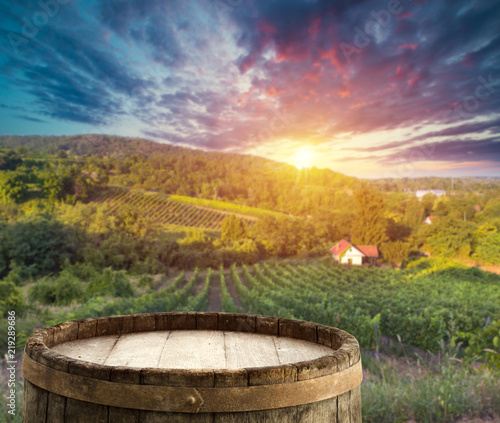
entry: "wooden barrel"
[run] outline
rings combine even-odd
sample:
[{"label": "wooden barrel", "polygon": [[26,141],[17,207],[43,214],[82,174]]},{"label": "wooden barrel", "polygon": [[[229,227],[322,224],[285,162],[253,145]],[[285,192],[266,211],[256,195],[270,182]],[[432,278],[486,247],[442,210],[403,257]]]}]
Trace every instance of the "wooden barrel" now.
[{"label": "wooden barrel", "polygon": [[340,422],[361,423],[361,405],[360,386],[362,375],[359,347],[355,337],[341,330],[308,322],[244,314],[176,312],[143,314],[85,319],[65,323],[39,330],[28,339],[23,360],[23,373],[25,378],[24,423],[126,423],[193,422],[198,423],[254,422],[307,423]]}]

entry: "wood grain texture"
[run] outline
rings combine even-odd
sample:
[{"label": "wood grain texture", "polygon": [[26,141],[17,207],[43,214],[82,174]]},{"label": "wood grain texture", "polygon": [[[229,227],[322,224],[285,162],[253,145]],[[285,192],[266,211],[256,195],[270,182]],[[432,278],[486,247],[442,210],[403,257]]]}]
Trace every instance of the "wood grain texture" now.
[{"label": "wood grain texture", "polygon": [[333,352],[331,348],[301,340],[289,338],[280,337],[274,339],[280,363],[285,364],[310,360],[324,356]]},{"label": "wood grain texture", "polygon": [[249,333],[235,332],[224,332],[225,348],[227,358],[226,369],[234,369],[250,367],[278,366],[280,362],[274,342],[274,338],[269,336]]},{"label": "wood grain texture", "polygon": [[[172,331],[169,336],[162,351],[161,357],[157,363],[157,367],[161,368],[184,369],[215,369],[226,368],[226,357],[224,345],[224,333],[216,331]],[[153,366],[144,366],[147,367],[155,367]]]},{"label": "wood grain texture", "polygon": [[59,423],[64,421],[65,410],[66,406],[66,398],[62,396],[49,392],[48,394],[47,417],[47,423]]},{"label": "wood grain texture", "polygon": [[47,406],[48,398],[48,393],[29,382],[25,379],[24,390],[23,423],[46,423]]},{"label": "wood grain texture", "polygon": [[114,347],[120,335],[111,335],[109,336],[104,336],[96,338],[84,338],[84,340],[79,340],[60,344],[53,347],[52,350],[58,353],[78,360],[87,361],[99,364],[104,364],[108,356]]},{"label": "wood grain texture", "polygon": [[297,339],[245,332],[202,330],[175,330],[167,331],[142,332],[118,335],[110,335],[67,342],[54,346],[51,351],[74,359],[112,366],[185,369],[236,369],[250,367],[262,367],[293,363],[315,359],[332,353],[334,350],[326,346]]},{"label": "wood grain texture", "polygon": [[350,411],[351,415],[350,422],[353,423],[362,423],[361,396],[361,385],[351,390],[350,407]]},{"label": "wood grain texture", "polygon": [[[351,402],[350,397],[352,396],[350,391],[337,396],[337,423],[350,423],[350,408]],[[345,357],[339,357],[338,364],[338,371],[342,371],[349,367],[349,358],[347,353],[342,351],[336,352],[343,355]]]},{"label": "wood grain texture", "polygon": [[[106,359],[104,364],[111,366],[146,367],[157,367],[162,352],[170,334],[170,331],[157,331],[159,332],[133,333],[125,335],[121,335]],[[148,340],[145,345],[145,336]]]},{"label": "wood grain texture", "polygon": [[249,423],[248,417],[248,413],[244,412],[239,412],[241,413],[219,413],[215,414],[213,422],[216,423]]},{"label": "wood grain texture", "polygon": [[288,423],[297,423],[297,407],[289,407],[280,409],[249,412],[246,413],[246,423],[269,423],[273,422]]},{"label": "wood grain texture", "polygon": [[97,320],[94,318],[90,318],[88,319],[83,319],[79,321],[78,322],[78,339],[82,339],[93,338],[96,336],[97,330]]},{"label": "wood grain texture", "polygon": [[139,423],[139,410],[125,409],[126,408],[109,407],[109,416],[108,423]]},{"label": "wood grain texture", "polygon": [[140,411],[139,423],[213,423],[214,419],[213,414],[209,413],[195,414],[171,413],[160,412],[144,411]]},{"label": "wood grain texture", "polygon": [[103,405],[93,404],[69,398],[67,398],[66,403],[65,418],[64,423],[108,423],[108,407]]},{"label": "wood grain texture", "polygon": [[337,423],[337,398],[334,398],[314,403],[297,406],[296,417],[297,415],[297,423],[315,423],[320,422]]}]

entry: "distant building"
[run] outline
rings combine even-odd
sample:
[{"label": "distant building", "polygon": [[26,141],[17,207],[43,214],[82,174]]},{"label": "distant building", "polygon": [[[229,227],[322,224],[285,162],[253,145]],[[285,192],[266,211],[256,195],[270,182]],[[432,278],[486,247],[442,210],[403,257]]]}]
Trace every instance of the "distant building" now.
[{"label": "distant building", "polygon": [[430,194],[435,194],[438,198],[439,197],[446,194],[446,191],[442,190],[417,190],[415,193],[415,194],[420,201],[424,195],[431,193]]},{"label": "distant building", "polygon": [[361,265],[365,263],[370,263],[374,264],[379,255],[378,250],[376,246],[356,246],[345,240],[341,240],[334,246],[331,249],[334,259],[340,263],[344,264]]},{"label": "distant building", "polygon": [[435,222],[436,218],[436,216],[428,216],[425,220],[424,222],[430,225],[434,222]]}]

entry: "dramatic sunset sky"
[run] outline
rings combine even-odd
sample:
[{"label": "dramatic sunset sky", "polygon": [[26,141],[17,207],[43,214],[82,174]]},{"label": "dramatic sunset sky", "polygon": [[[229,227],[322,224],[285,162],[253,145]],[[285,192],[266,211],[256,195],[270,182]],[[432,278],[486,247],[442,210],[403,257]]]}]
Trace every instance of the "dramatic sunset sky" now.
[{"label": "dramatic sunset sky", "polygon": [[380,1],[292,0],[117,0],[88,1],[50,0],[0,0],[0,134],[30,135],[99,133],[132,136],[204,149],[253,154],[303,166],[325,167],[350,175],[364,177],[500,175],[500,2],[496,0],[384,0]]}]

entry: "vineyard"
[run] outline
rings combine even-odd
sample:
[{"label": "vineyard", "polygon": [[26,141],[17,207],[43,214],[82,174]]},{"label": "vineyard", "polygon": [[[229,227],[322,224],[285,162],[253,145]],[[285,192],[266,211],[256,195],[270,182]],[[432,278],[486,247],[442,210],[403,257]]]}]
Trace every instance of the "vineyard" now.
[{"label": "vineyard", "polygon": [[[274,265],[260,264],[238,268],[196,271],[188,278],[181,272],[167,287],[133,298],[120,298],[112,301],[96,298],[77,308],[68,316],[61,316],[61,320],[101,315],[180,310],[202,311],[206,309],[211,288],[215,283],[219,284],[223,312],[244,312],[306,320],[342,328],[355,335],[364,349],[374,349],[383,335],[433,353],[438,350],[442,342],[448,342],[463,333],[461,340],[466,342],[468,337],[463,334],[479,333],[486,325],[493,327],[500,318],[500,277],[474,268],[466,268],[456,264],[445,264],[424,260],[408,270],[398,271],[387,269],[358,267],[350,268],[318,262],[306,265],[278,264]],[[235,296],[244,310],[235,306]]]},{"label": "vineyard", "polygon": [[[127,297],[116,297],[104,286],[95,286],[95,282],[69,268],[65,271],[79,278],[86,291],[97,293],[78,306],[44,309],[42,303],[31,302],[31,314],[37,310],[37,318],[30,314],[18,321],[18,349],[22,352],[26,338],[32,331],[35,324],[50,325],[65,321],[91,317],[166,311],[195,311],[214,310],[214,304],[218,304],[222,312],[235,313],[245,312],[311,321],[341,328],[356,336],[363,351],[363,366],[368,375],[362,386],[364,421],[376,423],[397,423],[404,421],[449,423],[466,414],[500,416],[500,388],[498,374],[500,351],[498,340],[500,336],[500,276],[447,261],[424,259],[411,264],[406,270],[395,270],[372,267],[345,267],[325,260],[255,264],[250,266],[182,271],[169,275],[143,276],[136,278],[107,269],[107,279],[114,280],[116,286],[127,286],[123,278],[127,278],[130,289]],[[378,348],[384,348],[382,337],[394,340],[403,350],[414,347],[430,353],[424,364],[421,359],[402,362],[411,372],[402,373],[391,357],[378,361]],[[443,351],[459,351],[460,360],[455,356]],[[478,359],[491,367],[477,366]],[[427,365],[423,373],[415,372]]]},{"label": "vineyard", "polygon": [[[156,192],[148,192],[137,190],[131,190],[118,188],[110,188],[96,196],[93,200],[95,202],[108,204],[111,213],[116,213],[124,207],[131,207],[136,211],[146,217],[159,224],[201,228],[215,230],[220,230],[221,224],[224,218],[233,213],[229,211],[218,210],[202,205],[190,204],[196,201],[187,202],[185,197],[176,196],[175,200]],[[252,226],[256,222],[256,217],[243,215],[239,216],[246,222],[248,226]],[[211,201],[210,204],[218,202]]]}]

